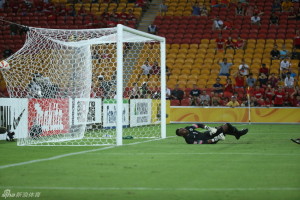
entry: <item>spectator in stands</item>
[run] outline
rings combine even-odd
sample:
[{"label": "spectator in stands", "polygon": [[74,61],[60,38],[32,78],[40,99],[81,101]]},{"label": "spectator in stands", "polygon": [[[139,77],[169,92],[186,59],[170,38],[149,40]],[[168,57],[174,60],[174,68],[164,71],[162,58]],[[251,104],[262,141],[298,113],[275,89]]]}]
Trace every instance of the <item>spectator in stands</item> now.
[{"label": "spectator in stands", "polygon": [[220,34],[219,32],[218,37],[215,41],[217,45],[217,50],[224,50],[225,42],[224,37],[223,39],[221,32]]},{"label": "spectator in stands", "polygon": [[152,69],[152,67],[150,65],[148,61],[145,61],[143,65],[141,67],[142,71],[143,70],[142,74],[144,75],[148,75],[146,76],[150,77],[150,73]]},{"label": "spectator in stands", "polygon": [[293,8],[293,3],[289,0],[283,0],[282,5],[281,3],[282,12],[289,12],[291,8],[292,6]]},{"label": "spectator in stands", "polygon": [[126,11],[126,8],[123,8],[121,12],[120,12],[118,16],[120,22],[121,21],[128,21],[128,15]]},{"label": "spectator in stands", "polygon": [[295,35],[293,44],[296,49],[300,49],[300,30],[297,30],[296,33],[296,35]]},{"label": "spectator in stands", "polygon": [[195,16],[200,16],[201,10],[201,9],[198,2],[197,3],[196,1],[192,7],[192,15]]},{"label": "spectator in stands", "polygon": [[150,33],[156,35],[158,31],[158,27],[156,25],[152,24],[151,23],[148,27],[148,33]]},{"label": "spectator in stands", "polygon": [[198,88],[196,84],[193,84],[193,88],[190,92],[189,96],[189,100],[190,106],[199,106],[200,104],[200,96],[201,92]]},{"label": "spectator in stands", "polygon": [[291,7],[288,15],[288,20],[296,20],[297,18],[297,11],[294,10],[294,7]]},{"label": "spectator in stands", "polygon": [[247,7],[245,12],[245,16],[251,17],[252,15],[253,17],[254,11],[254,7],[250,5],[248,6]]},{"label": "spectator in stands", "polygon": [[208,11],[206,5],[203,5],[201,9],[200,8],[201,12],[201,16],[208,16]]},{"label": "spectator in stands", "polygon": [[291,59],[294,60],[292,59],[296,60],[300,60],[300,51],[299,53],[295,47],[293,47],[292,51],[290,55],[291,55]]},{"label": "spectator in stands", "polygon": [[294,86],[294,79],[295,78],[291,77],[291,72],[288,72],[286,78],[284,80],[284,84],[286,88],[293,88]]},{"label": "spectator in stands", "polygon": [[292,105],[295,107],[300,107],[300,96],[299,95],[297,96],[296,97],[292,99],[293,103]]},{"label": "spectator in stands", "polygon": [[284,58],[280,63],[280,71],[281,79],[284,80],[286,76],[287,72],[289,72],[291,64],[287,59],[288,58]]},{"label": "spectator in stands", "polygon": [[239,66],[239,73],[243,76],[248,76],[249,74],[249,65],[246,64],[244,59],[242,59],[242,62]]},{"label": "spectator in stands", "polygon": [[170,88],[166,87],[166,100],[170,100],[171,96],[171,92]]},{"label": "spectator in stands", "polygon": [[128,12],[127,20],[130,21],[137,22],[138,20],[134,14],[132,9],[129,9]]},{"label": "spectator in stands", "polygon": [[239,1],[235,9],[235,14],[237,15],[244,16],[245,11],[243,6]]},{"label": "spectator in stands", "polygon": [[240,107],[240,105],[238,101],[237,100],[236,96],[232,96],[230,101],[226,104],[226,106],[234,108],[235,107]]},{"label": "spectator in stands", "polygon": [[201,106],[205,107],[210,106],[209,102],[211,101],[205,100],[201,102],[200,105]]},{"label": "spectator in stands", "polygon": [[270,53],[271,57],[271,60],[276,60],[280,58],[280,50],[279,52],[278,47],[276,44],[273,49]]},{"label": "spectator in stands", "polygon": [[171,74],[171,72],[168,66],[166,66],[166,75],[169,79],[169,77]]},{"label": "spectator in stands", "polygon": [[224,23],[223,22],[219,17],[218,15],[214,20],[213,18],[213,24],[212,29],[215,30],[222,30],[223,28]]},{"label": "spectator in stands", "polygon": [[167,11],[168,11],[168,7],[165,3],[165,0],[163,0],[161,4],[159,6],[160,15],[163,16],[165,16]]},{"label": "spectator in stands", "polygon": [[240,37],[239,35],[235,43],[235,48],[238,49],[244,49],[245,47],[246,42],[242,39]]},{"label": "spectator in stands", "polygon": [[200,105],[203,106],[207,103],[209,104],[210,100],[210,96],[207,94],[206,90],[203,90],[201,94],[200,95]]},{"label": "spectator in stands", "polygon": [[226,30],[232,30],[233,28],[233,26],[232,21],[224,21],[223,29]]},{"label": "spectator in stands", "polygon": [[229,78],[226,79],[226,84],[224,86],[224,94],[227,93],[233,93],[234,92],[234,88],[232,82],[233,81]]},{"label": "spectator in stands", "polygon": [[272,88],[277,88],[278,84],[278,80],[279,81],[277,77],[276,77],[274,73],[272,73],[268,80],[268,85],[269,83]]},{"label": "spectator in stands", "polygon": [[101,16],[102,16],[103,20],[109,20],[110,18],[110,13],[108,11],[108,6],[104,11]]},{"label": "spectator in stands", "polygon": [[13,23],[10,24],[10,29],[11,35],[14,35],[12,36],[19,34],[19,26],[17,24]]},{"label": "spectator in stands", "polygon": [[38,73],[34,73],[33,75],[32,73],[32,80],[28,85],[27,90],[28,88],[28,98],[41,98],[42,96],[42,88],[41,79],[42,75]]},{"label": "spectator in stands", "polygon": [[230,63],[227,62],[227,58],[223,58],[223,62],[221,62],[219,63],[220,67],[220,71],[219,76],[228,76],[226,77],[230,76],[230,75],[229,71],[230,67],[234,64]]},{"label": "spectator in stands", "polygon": [[10,49],[8,48],[4,50],[3,53],[3,57],[4,59],[7,58],[13,54],[13,51]]},{"label": "spectator in stands", "polygon": [[0,0],[0,9],[3,9],[5,2],[5,0]]},{"label": "spectator in stands", "polygon": [[261,18],[257,15],[259,14],[254,14],[251,18],[251,23],[255,25],[260,25],[261,23]]},{"label": "spectator in stands", "polygon": [[284,43],[282,46],[282,48],[283,49],[279,50],[280,54],[280,59],[282,59],[286,58],[290,56],[289,54],[290,54],[288,50],[287,51],[286,47]]},{"label": "spectator in stands", "polygon": [[266,89],[265,88],[264,96],[269,99],[272,100],[274,96],[275,88],[273,88],[269,83]]},{"label": "spectator in stands", "polygon": [[264,73],[260,73],[259,77],[258,78],[259,86],[262,88],[266,88],[268,83],[268,78]]},{"label": "spectator in stands", "polygon": [[184,91],[180,89],[178,84],[176,84],[174,88],[171,92],[171,99],[175,100],[179,100],[179,104],[181,105],[181,102],[184,96]]},{"label": "spectator in stands", "polygon": [[246,86],[253,88],[256,84],[256,79],[254,78],[252,73],[249,73],[249,75],[246,80]]},{"label": "spectator in stands", "polygon": [[259,73],[264,73],[268,78],[269,74],[269,69],[267,68],[265,63],[262,63],[261,66],[260,70],[259,68]]},{"label": "spectator in stands", "polygon": [[79,10],[77,11],[77,15],[80,16],[86,16],[87,14],[87,13],[84,6],[81,6]]},{"label": "spectator in stands", "polygon": [[138,99],[140,96],[140,89],[137,84],[138,83],[134,83],[131,85],[133,85],[132,89],[130,91],[130,99]]},{"label": "spectator in stands", "polygon": [[300,8],[299,6],[296,12],[296,17],[297,15],[296,20],[300,20]]},{"label": "spectator in stands", "polygon": [[256,4],[255,6],[254,4],[253,8],[253,12],[254,16],[256,14],[259,16],[261,16],[265,13],[260,10],[259,9]]},{"label": "spectator in stands", "polygon": [[212,93],[211,101],[211,105],[214,106],[220,106],[221,104],[221,98],[220,98],[218,93]]},{"label": "spectator in stands", "polygon": [[275,107],[281,107],[283,106],[284,98],[285,94],[282,87],[279,87],[278,90],[275,90],[273,103]]},{"label": "spectator in stands", "polygon": [[281,5],[280,0],[275,0],[272,6],[272,12],[281,12]]},{"label": "spectator in stands", "polygon": [[140,97],[143,98],[150,98],[151,91],[150,90],[148,86],[147,82],[143,82],[142,86],[140,88]]},{"label": "spectator in stands", "polygon": [[245,79],[244,76],[242,76],[239,72],[238,70],[234,75],[235,81],[235,88],[244,88],[245,83]]},{"label": "spectator in stands", "polygon": [[220,83],[220,78],[218,78],[220,77],[216,78],[216,82],[217,83],[213,84],[213,89],[214,93],[221,94],[223,93],[223,84]]},{"label": "spectator in stands", "polygon": [[278,25],[279,19],[279,18],[273,11],[270,17],[270,25]]},{"label": "spectator in stands", "polygon": [[137,7],[141,7],[143,11],[146,11],[148,8],[149,7],[148,2],[147,0],[136,0],[135,5]]},{"label": "spectator in stands", "polygon": [[263,97],[264,93],[263,94],[264,89],[263,91],[259,86],[260,85],[257,85],[253,88],[255,89],[251,92],[251,96],[253,96],[257,99],[261,99],[259,98]]},{"label": "spectator in stands", "polygon": [[227,41],[225,43],[225,54],[228,48],[229,49],[233,49],[235,53],[235,43],[232,39],[231,37],[228,37]]},{"label": "spectator in stands", "polygon": [[155,62],[154,60],[152,67],[151,66],[152,70],[151,68],[151,74],[156,75],[160,75],[161,68],[156,60]]}]

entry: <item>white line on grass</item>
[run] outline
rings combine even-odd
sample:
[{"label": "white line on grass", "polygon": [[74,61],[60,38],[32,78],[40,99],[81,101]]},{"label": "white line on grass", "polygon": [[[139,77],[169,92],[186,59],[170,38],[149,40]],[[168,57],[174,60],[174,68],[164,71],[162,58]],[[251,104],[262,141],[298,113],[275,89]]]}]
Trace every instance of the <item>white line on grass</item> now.
[{"label": "white line on grass", "polygon": [[285,154],[267,153],[236,153],[232,152],[220,153],[213,152],[207,153],[201,153],[185,152],[187,153],[182,152],[166,153],[139,153],[132,152],[128,153],[104,153],[101,155],[241,155],[266,156],[300,156],[300,154]]},{"label": "white line on grass", "polygon": [[299,191],[300,189],[299,187],[270,187],[262,188],[258,187],[240,188],[169,188],[147,187],[47,187],[25,186],[0,186],[0,188],[5,189],[21,189],[26,190],[24,189],[33,190],[74,190],[79,191],[77,190],[86,191]]},{"label": "white line on grass", "polygon": [[160,140],[163,138],[158,138],[160,139],[156,139],[144,141],[127,144],[125,144],[121,146],[112,146],[100,148],[89,150],[88,150],[77,152],[65,154],[60,155],[47,158],[33,160],[17,163],[5,165],[0,166],[0,169],[4,169],[12,167],[20,166],[29,164],[41,162],[46,161],[54,160],[66,157],[83,154],[93,152],[105,150],[114,148],[119,147],[133,145],[150,142]]}]

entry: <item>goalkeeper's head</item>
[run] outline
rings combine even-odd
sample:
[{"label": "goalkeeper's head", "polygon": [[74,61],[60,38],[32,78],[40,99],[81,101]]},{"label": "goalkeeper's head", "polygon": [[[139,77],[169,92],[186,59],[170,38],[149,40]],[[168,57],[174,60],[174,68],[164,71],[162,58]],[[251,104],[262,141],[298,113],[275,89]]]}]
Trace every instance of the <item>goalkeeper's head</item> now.
[{"label": "goalkeeper's head", "polygon": [[176,129],[176,135],[179,136],[185,136],[189,134],[189,131],[187,129],[183,128],[178,128],[180,129]]}]

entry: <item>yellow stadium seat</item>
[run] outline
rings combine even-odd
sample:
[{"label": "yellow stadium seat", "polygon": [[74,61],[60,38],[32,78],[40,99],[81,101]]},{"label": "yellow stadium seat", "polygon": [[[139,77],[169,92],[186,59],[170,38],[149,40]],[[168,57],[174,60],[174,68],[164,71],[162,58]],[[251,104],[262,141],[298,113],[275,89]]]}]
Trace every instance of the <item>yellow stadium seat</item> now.
[{"label": "yellow stadium seat", "polygon": [[175,63],[179,64],[183,64],[185,59],[183,58],[177,58],[175,61]]},{"label": "yellow stadium seat", "polygon": [[188,76],[188,80],[198,80],[198,74],[191,74]]},{"label": "yellow stadium seat", "polygon": [[188,53],[188,49],[184,48],[180,48],[178,51],[178,55],[180,53],[187,54]]},{"label": "yellow stadium seat", "polygon": [[176,79],[177,81],[178,77],[178,74],[171,74],[169,77],[169,79]]},{"label": "yellow stadium seat", "polygon": [[198,83],[197,82],[196,80],[188,80],[186,83],[186,88],[193,88],[193,85]]},{"label": "yellow stadium seat", "polygon": [[191,73],[192,74],[200,74],[200,69],[196,68],[192,68]]},{"label": "yellow stadium seat", "polygon": [[181,44],[180,47],[182,49],[189,49],[189,44]]},{"label": "yellow stadium seat", "polygon": [[[197,84],[198,85],[206,85],[207,81],[207,79],[198,79]],[[206,78],[207,78],[207,77],[206,76]]]},{"label": "yellow stadium seat", "polygon": [[202,64],[204,60],[204,58],[197,58],[194,60],[194,64]]},{"label": "yellow stadium seat", "polygon": [[198,46],[200,45],[196,44],[190,44],[190,49],[198,49]]},{"label": "yellow stadium seat", "polygon": [[194,48],[190,48],[192,49],[188,49],[188,54],[195,54],[195,56],[198,52],[198,49]]},{"label": "yellow stadium seat", "polygon": [[179,50],[178,48],[172,48],[167,51],[170,53],[172,53],[177,54]]},{"label": "yellow stadium seat", "polygon": [[209,65],[213,64],[214,60],[213,58],[205,58],[203,62],[205,64],[211,64]]},{"label": "yellow stadium seat", "polygon": [[185,61],[186,64],[193,64],[194,62],[194,58],[186,58]]},{"label": "yellow stadium seat", "polygon": [[256,45],[256,43],[248,43],[247,45],[247,49],[251,49],[249,48],[254,49],[255,49]]},{"label": "yellow stadium seat", "polygon": [[182,74],[178,76],[178,80],[187,80],[188,79],[188,75],[184,74]]},{"label": "yellow stadium seat", "polygon": [[216,53],[216,49],[214,48],[208,48],[206,52],[208,55],[210,53],[215,54]]},{"label": "yellow stadium seat", "polygon": [[202,39],[201,42],[200,46],[202,44],[209,44],[210,42],[210,40],[208,39]]},{"label": "yellow stadium seat", "polygon": [[181,70],[181,74],[184,75],[189,75],[190,73],[190,69],[186,68],[185,68]]},{"label": "yellow stadium seat", "polygon": [[176,75],[174,74],[179,75],[181,74],[181,69],[175,68],[176,69],[172,69],[171,73],[173,74],[171,75]]},{"label": "yellow stadium seat", "polygon": [[182,50],[181,48],[178,53],[177,56],[177,58],[185,58],[186,57],[186,53],[188,52],[180,52],[180,50]]},{"label": "yellow stadium seat", "polygon": [[210,73],[210,69],[201,69],[201,73],[199,74],[205,74],[209,75]]}]

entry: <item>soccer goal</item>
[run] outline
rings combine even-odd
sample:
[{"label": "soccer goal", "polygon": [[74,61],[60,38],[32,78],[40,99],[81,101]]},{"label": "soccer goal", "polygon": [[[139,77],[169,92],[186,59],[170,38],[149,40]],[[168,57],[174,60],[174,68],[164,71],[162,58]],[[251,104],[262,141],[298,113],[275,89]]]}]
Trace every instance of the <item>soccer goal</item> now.
[{"label": "soccer goal", "polygon": [[[116,28],[96,29],[68,30],[33,28],[29,28],[24,46],[17,52],[5,60],[10,68],[2,71],[11,99],[3,106],[9,106],[13,113],[9,117],[11,122],[19,126],[11,126],[16,133],[18,145],[84,145],[122,145],[126,139],[137,139],[166,138],[165,65],[165,39],[157,36],[139,31],[119,24]],[[143,74],[142,66],[146,61],[152,68],[147,75]],[[23,118],[17,120],[18,116]]]}]

